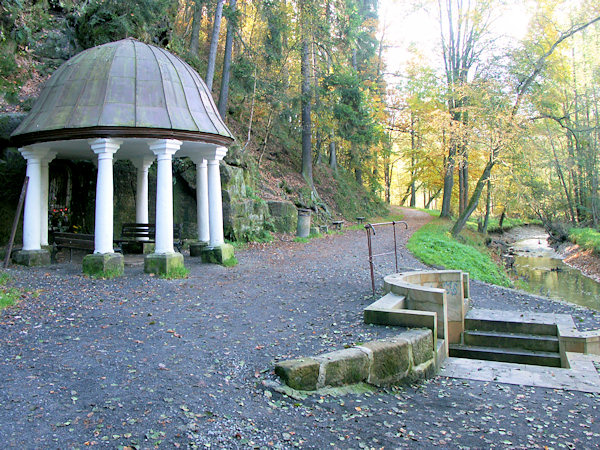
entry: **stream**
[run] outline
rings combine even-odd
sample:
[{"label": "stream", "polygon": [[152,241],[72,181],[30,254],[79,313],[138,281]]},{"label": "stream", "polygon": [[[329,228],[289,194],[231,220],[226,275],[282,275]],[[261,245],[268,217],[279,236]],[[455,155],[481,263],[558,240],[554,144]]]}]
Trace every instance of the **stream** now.
[{"label": "stream", "polygon": [[579,270],[574,269],[563,263],[561,255],[554,250],[547,242],[548,235],[542,227],[528,226],[530,227],[518,227],[501,235],[501,239],[513,243],[508,245],[514,255],[514,262],[512,268],[521,282],[519,287],[531,293],[548,297],[560,299],[600,311],[600,284],[582,274]]}]

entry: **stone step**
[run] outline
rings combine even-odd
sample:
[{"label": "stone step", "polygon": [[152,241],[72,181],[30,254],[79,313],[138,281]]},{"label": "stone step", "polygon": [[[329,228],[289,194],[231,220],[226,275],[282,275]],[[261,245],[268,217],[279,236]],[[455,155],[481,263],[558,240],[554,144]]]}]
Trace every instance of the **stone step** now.
[{"label": "stone step", "polygon": [[462,344],[451,344],[449,348],[450,357],[454,357],[516,363],[555,367],[561,367],[561,361],[560,354],[551,352],[532,351],[528,350],[509,348],[484,347],[470,346]]},{"label": "stone step", "polygon": [[558,315],[531,313],[523,313],[508,311],[484,310],[473,309],[465,316],[465,330],[490,331],[509,333],[513,333],[543,335],[557,336],[557,325]]},{"label": "stone step", "polygon": [[509,348],[515,348],[527,350],[550,352],[559,353],[559,340],[557,336],[514,333],[508,333],[493,331],[486,331],[466,330],[463,334],[463,341],[465,345],[486,347]]}]

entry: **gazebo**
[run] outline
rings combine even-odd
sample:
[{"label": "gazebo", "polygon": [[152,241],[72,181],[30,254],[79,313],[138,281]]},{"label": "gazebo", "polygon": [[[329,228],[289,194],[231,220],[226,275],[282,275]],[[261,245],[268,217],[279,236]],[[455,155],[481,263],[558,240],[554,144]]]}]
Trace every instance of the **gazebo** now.
[{"label": "gazebo", "polygon": [[13,142],[27,162],[28,185],[23,219],[23,248],[16,256],[16,262],[27,265],[49,264],[48,241],[48,213],[49,163],[55,158],[78,160],[91,160],[97,163],[97,176],[95,208],[94,253],[84,258],[83,272],[123,271],[123,256],[113,251],[113,159],[129,159],[137,169],[136,222],[148,224],[148,168],[157,160],[155,252],[145,256],[145,272],[166,273],[183,264],[183,256],[173,250],[173,205],[172,160],[173,156],[190,158],[196,165],[197,193],[198,244],[192,248],[192,254],[198,254],[199,247],[214,260],[221,262],[233,257],[233,247],[224,243],[220,173],[219,165],[234,138],[220,116],[205,83],[194,69],[179,58],[163,49],[130,38],[94,47],[80,53],[62,65],[48,81],[29,114],[11,136]]}]

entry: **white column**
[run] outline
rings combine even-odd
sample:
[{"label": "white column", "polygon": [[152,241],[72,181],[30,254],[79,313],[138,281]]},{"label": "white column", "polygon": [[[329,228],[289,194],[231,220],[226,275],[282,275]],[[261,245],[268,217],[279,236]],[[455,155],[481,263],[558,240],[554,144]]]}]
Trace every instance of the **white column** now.
[{"label": "white column", "polygon": [[41,161],[48,151],[45,149],[35,149],[23,148],[18,150],[27,161],[26,175],[29,179],[28,183],[24,208],[23,231],[23,251],[41,250],[41,220],[40,216],[41,210]]},{"label": "white column", "polygon": [[219,168],[220,162],[227,153],[226,147],[217,147],[216,149],[203,153],[207,160],[208,195],[209,207],[209,234],[210,232],[209,248],[214,248],[224,244],[222,201],[220,170]]},{"label": "white column", "polygon": [[133,164],[137,170],[136,202],[136,223],[149,223],[148,202],[148,171],[154,160],[154,158],[150,156],[146,156],[140,158],[132,159]]},{"label": "white column", "polygon": [[150,150],[157,156],[157,183],[156,206],[156,226],[155,249],[155,254],[163,254],[174,253],[173,244],[173,197],[172,174],[172,157],[179,149],[182,143],[181,141],[170,139],[155,140],[150,145]]},{"label": "white column", "polygon": [[122,142],[120,141],[108,138],[101,138],[90,141],[91,149],[98,155],[97,162],[97,178],[96,193],[95,216],[95,246],[94,253],[113,253],[113,215],[114,211],[113,200],[114,195],[113,178],[113,156],[119,148]]},{"label": "white column", "polygon": [[40,200],[41,204],[40,216],[41,224],[41,246],[48,246],[48,219],[49,185],[49,163],[55,158],[56,154],[55,152],[48,152],[41,160],[41,176],[40,180],[41,186],[41,196]]},{"label": "white column", "polygon": [[202,156],[196,155],[191,158],[196,165],[196,176],[197,212],[198,236],[198,241],[207,243],[210,241],[209,220],[208,180],[207,171],[207,161]]}]

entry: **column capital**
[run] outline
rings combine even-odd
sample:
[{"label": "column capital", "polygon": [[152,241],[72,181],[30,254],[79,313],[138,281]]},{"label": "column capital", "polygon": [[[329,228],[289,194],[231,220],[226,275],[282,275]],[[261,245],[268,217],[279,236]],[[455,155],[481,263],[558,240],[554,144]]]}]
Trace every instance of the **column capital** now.
[{"label": "column capital", "polygon": [[48,164],[53,160],[54,160],[57,154],[57,152],[51,151],[52,152],[47,152],[46,155],[42,157],[42,163],[44,164]]},{"label": "column capital", "polygon": [[209,161],[219,161],[223,159],[227,153],[228,149],[225,147],[220,146],[216,146],[213,148],[206,149],[202,149],[198,152],[204,158]]},{"label": "column capital", "polygon": [[141,170],[143,171],[148,169],[151,166],[155,159],[155,156],[151,155],[145,155],[139,157],[131,158],[132,163],[136,169]]},{"label": "column capital", "polygon": [[183,142],[178,140],[172,139],[157,139],[149,143],[149,147],[152,152],[160,159],[167,157],[171,158],[180,148]]},{"label": "column capital", "polygon": [[[18,150],[25,159],[34,163],[39,160],[40,164],[44,158],[45,159],[50,153],[48,148],[38,147],[25,147]],[[53,152],[53,156],[51,159],[57,154]]]},{"label": "column capital", "polygon": [[100,138],[88,141],[93,152],[99,155],[106,153],[113,154],[117,152],[123,142],[123,141],[110,138]]},{"label": "column capital", "polygon": [[202,165],[206,165],[206,159],[203,154],[196,153],[194,154],[189,156],[190,160],[197,165],[202,166]]}]

